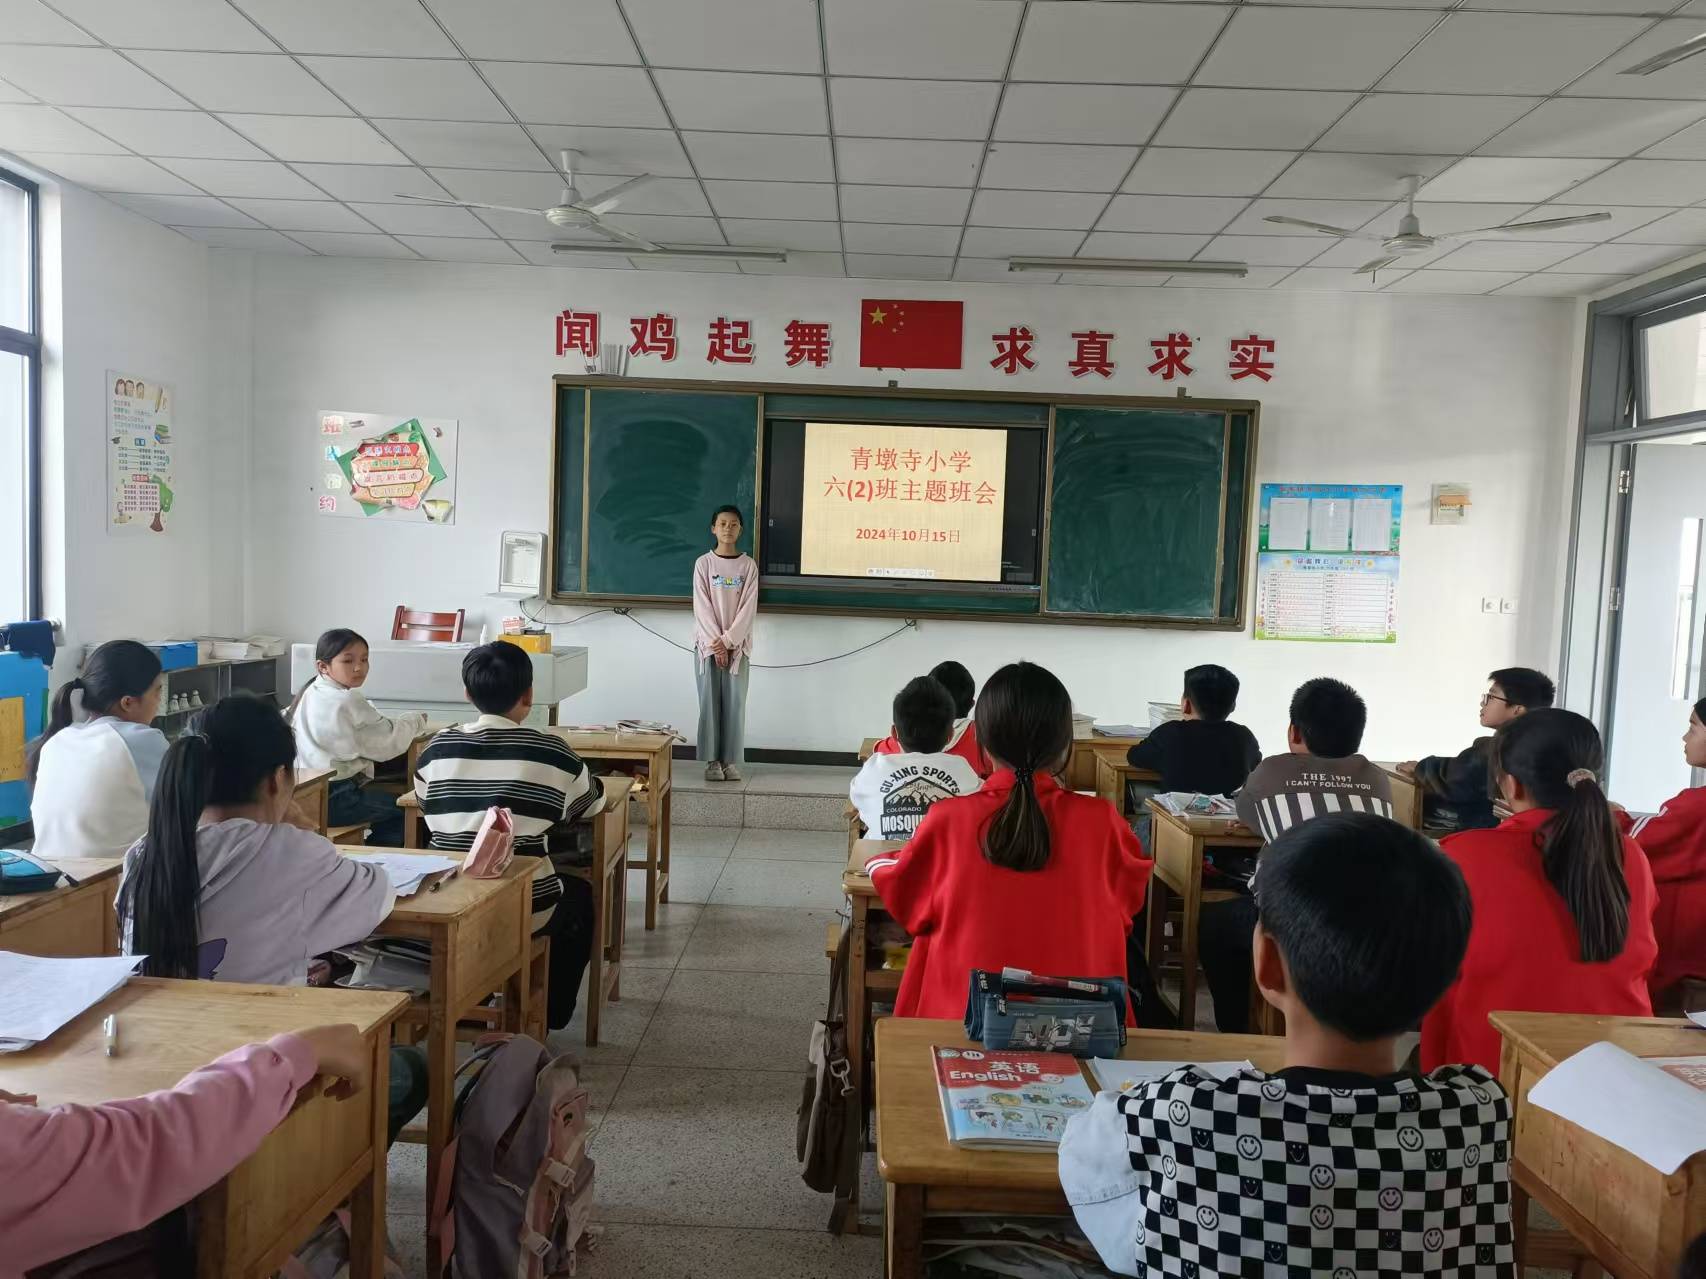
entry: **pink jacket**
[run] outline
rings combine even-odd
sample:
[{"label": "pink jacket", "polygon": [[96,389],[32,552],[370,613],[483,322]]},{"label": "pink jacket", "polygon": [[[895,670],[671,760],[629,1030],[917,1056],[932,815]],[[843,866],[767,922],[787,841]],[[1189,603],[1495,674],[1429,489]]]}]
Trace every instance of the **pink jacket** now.
[{"label": "pink jacket", "polygon": [[758,600],[758,567],[748,554],[726,559],[712,550],[699,557],[694,566],[693,604],[696,653],[702,661],[709,656],[714,642],[719,638],[737,656],[730,669],[734,674],[740,670],[739,658],[751,652],[751,633]]},{"label": "pink jacket", "polygon": [[46,1109],[0,1101],[0,1241],[0,1279],[19,1279],[31,1268],[142,1227],[201,1193],[249,1156],[290,1111],[299,1090],[315,1076],[317,1063],[313,1048],[298,1036],[280,1034],[266,1043],[245,1045],[190,1073],[172,1089],[94,1106],[64,1105]]}]

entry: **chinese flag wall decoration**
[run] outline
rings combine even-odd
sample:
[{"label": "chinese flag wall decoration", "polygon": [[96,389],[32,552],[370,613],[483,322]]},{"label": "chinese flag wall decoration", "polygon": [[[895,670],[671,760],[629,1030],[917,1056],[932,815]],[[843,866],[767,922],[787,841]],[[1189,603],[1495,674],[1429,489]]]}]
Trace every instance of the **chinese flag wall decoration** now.
[{"label": "chinese flag wall decoration", "polygon": [[909,369],[958,369],[962,368],[963,302],[957,301],[885,299],[866,299],[861,302],[859,363],[863,367]]}]

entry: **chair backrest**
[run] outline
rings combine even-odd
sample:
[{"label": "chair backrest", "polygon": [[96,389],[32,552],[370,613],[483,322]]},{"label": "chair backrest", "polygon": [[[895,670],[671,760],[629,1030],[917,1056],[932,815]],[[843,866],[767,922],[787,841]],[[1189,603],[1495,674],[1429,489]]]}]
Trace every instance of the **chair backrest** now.
[{"label": "chair backrest", "polygon": [[459,642],[462,636],[465,610],[459,609],[454,612],[440,612],[412,609],[399,604],[395,611],[391,639],[407,641],[440,641]]}]

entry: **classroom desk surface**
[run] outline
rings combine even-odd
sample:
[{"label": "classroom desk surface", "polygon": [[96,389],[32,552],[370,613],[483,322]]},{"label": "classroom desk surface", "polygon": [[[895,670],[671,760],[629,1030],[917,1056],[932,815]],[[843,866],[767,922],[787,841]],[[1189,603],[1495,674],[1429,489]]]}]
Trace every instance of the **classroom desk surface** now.
[{"label": "classroom desk surface", "polygon": [[76,881],[39,893],[0,896],[0,949],[47,957],[87,957],[119,954],[114,906],[123,858],[64,858],[44,863]]},{"label": "classroom desk surface", "polygon": [[557,729],[550,730],[565,738],[576,753],[584,759],[631,764],[646,774],[646,789],[644,798],[647,808],[647,851],[644,859],[626,863],[629,869],[643,869],[646,873],[644,928],[649,931],[656,928],[658,907],[667,902],[671,862],[672,782],[673,734],[660,732]]},{"label": "classroom desk surface", "polygon": [[1396,762],[1377,762],[1376,766],[1387,776],[1392,793],[1394,819],[1412,830],[1423,830],[1424,812],[1424,793],[1412,775],[1401,772]]},{"label": "classroom desk surface", "polygon": [[1073,790],[1093,790],[1096,786],[1097,759],[1104,758],[1125,761],[1131,747],[1144,740],[1143,736],[1113,737],[1096,734],[1091,727],[1075,732],[1062,784]]},{"label": "classroom desk surface", "polygon": [[598,1046],[602,1016],[607,1003],[620,1001],[620,979],[625,936],[627,888],[628,795],[633,779],[617,776],[605,779],[607,803],[602,811],[590,818],[593,828],[592,863],[580,871],[566,872],[589,883],[592,898],[594,931],[586,978],[585,1022],[587,1047]]},{"label": "classroom desk surface", "polygon": [[[372,1085],[353,1098],[336,1100],[310,1084],[288,1116],[251,1157],[197,1199],[199,1279],[259,1279],[273,1274],[337,1206],[352,1199],[353,1276],[380,1279],[384,1263],[388,1029],[409,1001],[400,993],[136,978],[45,1041],[21,1052],[0,1056],[0,1090],[36,1094],[43,1108],[66,1103],[97,1104],[173,1087],[187,1073],[235,1048],[280,1034],[329,1023],[355,1023],[372,1051]],[[110,1013],[119,1016],[121,1051],[115,1058],[104,1055],[101,1022]]]}]

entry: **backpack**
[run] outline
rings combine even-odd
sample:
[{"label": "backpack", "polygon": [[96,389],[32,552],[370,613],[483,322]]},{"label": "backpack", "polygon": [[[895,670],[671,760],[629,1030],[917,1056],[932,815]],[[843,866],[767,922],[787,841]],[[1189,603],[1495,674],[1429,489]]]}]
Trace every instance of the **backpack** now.
[{"label": "backpack", "polygon": [[485,1035],[456,1073],[453,1134],[442,1156],[436,1201],[429,1206],[428,1236],[437,1239],[456,1279],[538,1279],[575,1273],[578,1248],[592,1246],[590,1226],[594,1164],[587,1154],[589,1100],[571,1056],[552,1057],[540,1042],[522,1035]]}]

